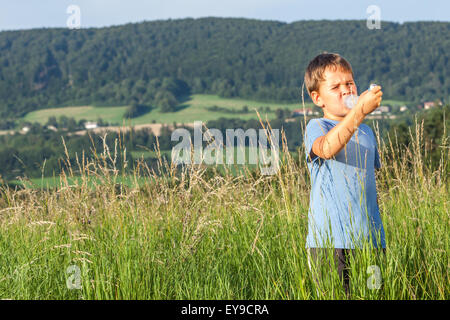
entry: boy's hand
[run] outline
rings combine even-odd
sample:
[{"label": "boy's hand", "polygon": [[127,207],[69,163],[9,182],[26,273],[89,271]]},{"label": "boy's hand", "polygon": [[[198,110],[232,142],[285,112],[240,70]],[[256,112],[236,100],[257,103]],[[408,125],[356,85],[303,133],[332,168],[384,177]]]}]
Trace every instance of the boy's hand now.
[{"label": "boy's hand", "polygon": [[365,116],[369,114],[379,107],[381,102],[383,93],[380,86],[376,86],[370,90],[363,92],[358,100],[357,105],[356,107],[360,108],[360,109]]},{"label": "boy's hand", "polygon": [[313,142],[310,153],[311,159],[316,155],[321,158],[326,159],[330,159],[343,149],[364,119],[365,116],[373,111],[380,106],[381,98],[383,94],[379,85],[370,90],[366,91],[360,95],[356,106],[349,112],[345,118],[325,135],[318,138]]}]

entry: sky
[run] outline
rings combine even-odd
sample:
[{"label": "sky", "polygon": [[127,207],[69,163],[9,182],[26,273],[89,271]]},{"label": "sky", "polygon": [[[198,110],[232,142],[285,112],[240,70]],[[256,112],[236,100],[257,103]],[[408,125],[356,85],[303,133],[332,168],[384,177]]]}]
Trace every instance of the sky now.
[{"label": "sky", "polygon": [[71,4],[79,7],[79,18],[76,23],[82,28],[118,25],[134,22],[185,18],[216,17],[235,17],[288,22],[303,20],[345,20],[350,19],[365,20],[372,14],[367,12],[367,8],[371,5],[378,6],[382,21],[402,22],[409,21],[450,21],[450,0],[444,0],[273,0],[103,0],[0,0],[0,31],[49,27],[67,27],[73,24],[73,17],[74,11],[67,12]]}]

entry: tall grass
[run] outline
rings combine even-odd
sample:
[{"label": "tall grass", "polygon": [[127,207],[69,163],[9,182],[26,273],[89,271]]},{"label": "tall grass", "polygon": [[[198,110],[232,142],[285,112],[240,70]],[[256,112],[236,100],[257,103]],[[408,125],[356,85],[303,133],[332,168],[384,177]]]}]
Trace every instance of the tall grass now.
[{"label": "tall grass", "polygon": [[[132,170],[136,183],[130,187],[116,182],[126,173],[116,168],[119,153],[127,153],[116,146],[111,151],[105,143],[102,155],[82,155],[75,169],[69,162],[61,173],[60,184],[56,189],[34,189],[12,190],[6,186],[1,189],[0,208],[0,298],[7,299],[347,299],[449,299],[449,224],[448,199],[449,148],[448,139],[444,139],[440,167],[434,170],[427,161],[421,123],[410,133],[414,143],[409,150],[397,144],[394,137],[385,141],[378,140],[383,167],[377,174],[379,204],[386,234],[386,256],[376,256],[369,250],[363,250],[354,258],[351,271],[351,295],[346,297],[335,270],[326,270],[331,275],[319,288],[310,275],[305,248],[310,183],[304,156],[297,162],[286,152],[282,152],[281,169],[277,175],[263,176],[246,171],[238,176],[225,170],[225,175],[205,166],[175,167],[160,157],[158,169],[152,170],[142,162]],[[380,289],[370,289],[368,267],[374,265],[380,267],[383,284]],[[81,282],[79,287],[74,280],[78,277]],[[80,274],[73,273],[73,265]],[[144,177],[146,184],[138,183]],[[79,175],[81,179],[69,179]]]}]

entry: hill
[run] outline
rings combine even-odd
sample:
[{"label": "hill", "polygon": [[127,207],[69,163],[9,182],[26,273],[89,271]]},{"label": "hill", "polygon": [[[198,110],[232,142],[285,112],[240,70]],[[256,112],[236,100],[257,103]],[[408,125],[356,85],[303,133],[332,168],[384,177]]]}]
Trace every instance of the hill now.
[{"label": "hill", "polygon": [[407,101],[446,99],[450,96],[450,78],[445,75],[450,66],[450,23],[438,22],[396,23],[382,22],[382,30],[368,30],[365,21],[303,21],[287,23],[241,19],[203,18],[146,22],[106,28],[74,30],[64,29],[42,29],[0,32],[0,115],[4,118],[16,118],[36,109],[67,105],[129,105],[133,103],[154,106],[169,110],[188,94],[203,93],[216,94],[223,97],[238,97],[269,101],[290,102],[299,100],[304,70],[309,60],[322,51],[339,52],[352,63],[357,83],[364,88],[373,80],[383,85],[386,98]]}]

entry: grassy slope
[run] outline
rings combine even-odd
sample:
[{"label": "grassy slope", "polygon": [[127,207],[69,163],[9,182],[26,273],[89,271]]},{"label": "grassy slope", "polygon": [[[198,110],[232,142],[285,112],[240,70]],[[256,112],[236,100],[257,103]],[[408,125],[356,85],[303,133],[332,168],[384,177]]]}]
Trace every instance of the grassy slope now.
[{"label": "grassy slope", "polygon": [[[220,117],[248,119],[258,117],[252,109],[264,106],[270,107],[273,111],[268,116],[270,120],[275,117],[274,111],[278,108],[287,108],[291,110],[302,107],[300,104],[290,104],[270,103],[260,102],[242,99],[227,99],[212,95],[193,95],[190,99],[179,106],[180,110],[172,113],[162,113],[155,109],[148,113],[140,117],[130,120],[126,120],[126,124],[144,124],[153,122],[172,124],[174,121],[178,123],[190,123],[197,120],[202,121],[206,121],[216,119]],[[127,107],[103,107],[84,106],[80,107],[70,107],[46,109],[35,111],[26,115],[24,119],[28,121],[38,122],[44,124],[50,116],[56,116],[57,118],[62,115],[73,117],[77,120],[85,119],[95,121],[100,117],[106,121],[122,124],[124,120],[123,116]],[[220,112],[211,112],[205,108],[215,106],[233,109],[240,109],[246,105],[251,112],[247,114],[236,114]],[[262,113],[261,117],[266,117]]]},{"label": "grassy slope", "polygon": [[[282,160],[282,170],[275,176],[242,177],[213,175],[208,178],[202,169],[189,168],[186,172],[176,175],[170,170],[161,175],[135,173],[146,182],[138,189],[116,188],[117,177],[101,161],[86,163],[84,175],[96,175],[99,179],[94,189],[80,183],[78,187],[62,184],[57,191],[0,189],[0,298],[13,299],[335,299],[346,298],[335,273],[324,279],[321,289],[312,281],[305,252],[305,242],[310,185],[304,158],[298,164],[287,158]],[[359,251],[351,268],[351,299],[449,299],[448,257],[450,250],[448,205],[450,197],[448,186],[448,144],[442,148],[443,163],[440,170],[432,172],[425,167],[420,139],[413,139],[412,150],[404,150],[395,144],[394,160],[388,161],[385,157],[392,154],[390,146],[380,144],[382,168],[377,174],[377,188],[381,214],[386,234],[386,257],[378,257],[367,251]],[[382,288],[372,290],[367,281],[374,276],[369,266],[379,266],[382,278]],[[79,269],[80,289],[69,289],[77,276],[72,266]],[[409,166],[408,157],[413,157]]]},{"label": "grassy slope", "polygon": [[[53,177],[45,177],[28,179],[14,180],[8,182],[12,184],[25,186],[30,189],[43,189],[60,187],[65,183],[64,179],[59,176],[55,176]],[[223,159],[222,164],[217,165],[217,170],[220,172],[224,172],[227,170],[234,175],[244,170],[244,165],[239,163],[238,152],[238,147],[234,147],[234,160],[231,165],[226,165],[227,169],[224,168],[227,161],[226,149],[223,149]],[[133,176],[118,176],[115,181],[115,183],[120,183],[129,187],[133,187],[145,185],[148,181],[144,178],[139,178],[135,180]],[[239,148],[240,152],[244,157],[244,162],[247,167],[253,168],[257,167],[255,163],[250,161],[250,151],[252,151],[254,158],[259,164],[259,149],[250,150],[249,146],[243,148]],[[134,160],[146,160],[150,159],[157,160],[159,154],[155,151],[145,150],[145,151],[138,150],[130,152]],[[81,176],[67,177],[67,181],[70,186],[79,185],[81,184],[83,180]],[[92,176],[86,178],[88,187],[93,188],[95,184],[99,183],[99,179]],[[161,156],[170,161],[172,152],[169,150],[160,150]],[[266,151],[268,156],[270,156],[270,150]],[[291,152],[291,154],[296,154],[296,152]],[[281,156],[283,153],[281,150],[280,152]]]},{"label": "grassy slope", "polygon": [[[180,178],[177,185],[173,176],[147,177],[147,183],[139,189],[117,190],[110,176],[102,175],[95,189],[61,186],[58,192],[21,191],[20,195],[11,190],[3,190],[0,221],[0,275],[0,298],[27,299],[341,299],[345,296],[334,273],[324,280],[322,291],[318,290],[309,273],[305,244],[308,203],[308,181],[303,164],[296,165],[288,162],[283,165],[283,173],[277,176],[249,178],[226,177],[209,180],[198,169]],[[351,299],[449,299],[448,264],[449,242],[447,209],[449,194],[444,176],[421,171],[415,166],[409,173],[401,162],[391,163],[398,171],[386,165],[378,175],[380,207],[386,235],[387,250],[385,258],[376,257],[368,251],[360,251],[352,265]],[[372,290],[366,283],[373,274],[367,271],[370,265],[380,267],[383,288]],[[76,274],[72,266],[79,269],[80,289],[70,289],[67,284],[76,286]],[[91,164],[90,169],[104,172],[99,164]],[[424,187],[417,189],[417,183]]]},{"label": "grassy slope", "polygon": [[122,123],[123,116],[127,107],[103,107],[83,106],[74,107],[52,108],[35,111],[28,113],[24,118],[24,120],[32,122],[38,122],[42,124],[46,123],[49,117],[54,116],[58,118],[61,116],[74,117],[77,121],[83,119],[95,121],[100,117],[107,121],[113,122]]},{"label": "grassy slope", "polygon": [[[124,119],[123,116],[126,110],[127,106],[111,107],[103,107],[85,106],[44,109],[31,112],[24,117],[25,120],[45,124],[50,116],[55,116],[58,118],[63,115],[70,117],[74,117],[77,121],[83,119],[95,121],[100,117],[107,122],[123,125],[134,125],[152,123],[152,122],[170,124],[174,122],[181,123],[191,123],[195,121],[205,121],[217,119],[221,117],[246,119],[257,118],[257,113],[253,110],[262,107],[270,107],[272,111],[267,114],[268,120],[275,118],[275,110],[279,108],[293,110],[302,108],[301,103],[295,104],[289,104],[266,102],[261,102],[237,98],[230,99],[224,98],[214,95],[208,95],[198,94],[190,97],[190,99],[178,106],[179,112],[161,113],[158,109],[154,109],[148,113],[140,117],[132,119]],[[240,110],[243,106],[247,106],[250,112],[247,114],[236,114],[221,112],[213,112],[206,109],[213,106],[221,107]],[[395,105],[405,105],[404,101],[384,100],[382,104]],[[265,113],[260,112],[260,116],[265,119],[266,115]],[[312,107],[312,104],[308,103],[304,107]]]}]

